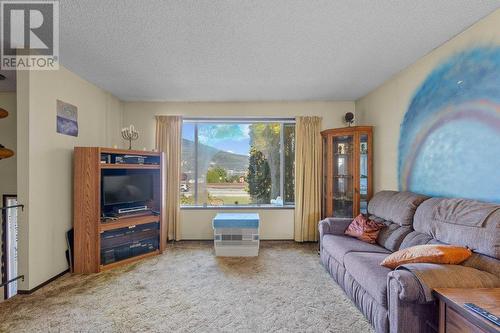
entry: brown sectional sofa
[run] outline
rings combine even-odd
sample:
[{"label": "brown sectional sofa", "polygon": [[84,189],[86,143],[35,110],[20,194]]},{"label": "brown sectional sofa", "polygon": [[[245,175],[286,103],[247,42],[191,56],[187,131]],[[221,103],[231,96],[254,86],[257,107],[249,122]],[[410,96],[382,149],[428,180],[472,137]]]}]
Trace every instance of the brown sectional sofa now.
[{"label": "brown sectional sofa", "polygon": [[[487,204],[470,200],[431,198],[409,192],[383,191],[376,194],[369,203],[368,212],[371,219],[387,225],[380,233],[376,244],[368,244],[343,234],[352,219],[327,218],[319,223],[321,262],[335,280],[344,290],[371,323],[377,332],[397,332],[401,333],[422,332],[437,332],[438,310],[436,302],[432,294],[432,288],[441,287],[500,287],[500,205]],[[445,243],[469,247],[474,253],[472,257],[460,265],[414,264],[401,266],[394,270],[380,266],[380,262],[392,252],[415,245]]]}]

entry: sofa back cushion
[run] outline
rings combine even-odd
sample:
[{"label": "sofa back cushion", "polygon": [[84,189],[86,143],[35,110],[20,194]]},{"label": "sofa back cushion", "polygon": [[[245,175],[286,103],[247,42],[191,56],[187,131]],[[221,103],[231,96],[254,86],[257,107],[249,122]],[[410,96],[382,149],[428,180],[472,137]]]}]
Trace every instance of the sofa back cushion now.
[{"label": "sofa back cushion", "polygon": [[494,275],[500,279],[500,260],[484,255],[479,254],[474,252],[471,257],[461,264],[465,266],[488,272]]},{"label": "sofa back cushion", "polygon": [[429,235],[424,233],[416,232],[418,231],[413,231],[406,235],[406,236],[402,242],[400,248],[400,249],[404,249],[410,247],[420,245],[431,244],[431,243],[434,239]]},{"label": "sofa back cushion", "polygon": [[[439,198],[432,198],[423,202],[416,211],[413,224],[413,227],[416,232],[424,234],[433,238],[438,241],[449,244],[465,246],[476,252],[498,259],[500,259],[500,239],[499,235],[500,227],[500,205],[485,205],[479,202],[471,200],[465,200],[457,206],[451,199]],[[443,207],[450,207],[451,212],[443,213]],[[405,239],[401,246],[407,246],[410,241]]]},{"label": "sofa back cushion", "polygon": [[[474,268],[479,270],[488,272],[500,278],[500,260],[496,259],[495,258],[477,253],[473,253],[471,257],[461,264],[465,266]],[[431,236],[427,234],[421,233],[417,231],[411,231],[404,239],[399,249],[403,249],[418,245],[431,244],[446,244],[435,239]]]},{"label": "sofa back cushion", "polygon": [[427,197],[409,192],[387,191],[381,191],[374,195],[374,196],[370,201],[368,205],[368,213],[386,221],[398,224],[400,226],[406,226],[408,227],[412,225],[414,215],[417,208]]},{"label": "sofa back cushion", "polygon": [[383,247],[392,252],[399,251],[401,244],[407,235],[412,231],[411,227],[407,226],[401,226],[398,224],[387,221],[383,221],[385,227],[379,231],[378,237],[376,241],[379,245]]}]

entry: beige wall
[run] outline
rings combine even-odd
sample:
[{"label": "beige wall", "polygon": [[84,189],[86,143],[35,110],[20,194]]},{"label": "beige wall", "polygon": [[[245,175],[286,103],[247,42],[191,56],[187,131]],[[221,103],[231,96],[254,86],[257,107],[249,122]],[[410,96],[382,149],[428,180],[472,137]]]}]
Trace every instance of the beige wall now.
[{"label": "beige wall", "polygon": [[433,51],[380,86],[366,96],[356,101],[356,110],[358,118],[360,124],[375,126],[374,133],[374,183],[375,191],[398,188],[397,169],[398,146],[401,122],[415,91],[434,67],[449,56],[472,46],[487,44],[500,44],[500,10],[497,10],[465,31]]},{"label": "beige wall", "polygon": [[354,102],[344,102],[238,102],[216,103],[209,102],[205,103],[199,102],[188,103],[178,102],[124,102],[123,123],[125,127],[132,123],[140,131],[140,139],[134,142],[134,147],[138,149],[146,148],[150,149],[154,148],[155,134],[155,115],[180,115],[188,117],[291,117],[303,115],[315,115],[323,117],[323,128],[344,127],[343,117],[346,112],[354,112]]},{"label": "beige wall", "polygon": [[[124,103],[123,126],[133,125],[140,131],[140,139],[133,144],[136,148],[141,149],[145,148],[150,149],[154,148],[155,132],[155,115],[165,115],[172,114],[190,117],[291,117],[303,115],[315,115],[323,117],[323,128],[344,127],[343,117],[346,112],[354,112],[354,102],[269,102],[255,103],[251,102],[231,103],[185,103],[163,102],[130,102]],[[282,209],[268,210],[258,209],[253,211],[259,212],[261,217],[261,239],[293,239],[294,225],[294,209]],[[213,232],[211,228],[211,221],[217,210],[181,210],[181,239],[209,239],[213,237]]]},{"label": "beige wall", "polygon": [[[294,209],[247,209],[243,210],[225,210],[222,212],[254,212],[259,213],[260,219],[260,238],[263,240],[290,240],[294,238]],[[183,209],[181,212],[181,236],[183,240],[208,240],[213,238],[212,220],[220,210],[212,209]]]},{"label": "beige wall", "polygon": [[[19,201],[27,205],[27,209],[20,214],[20,271],[27,276],[25,282],[21,284],[20,289],[31,289],[67,269],[67,262],[65,256],[66,245],[65,234],[72,226],[72,152],[74,146],[111,146],[120,142],[119,131],[121,127],[121,101],[62,67],[57,71],[35,71],[18,73],[17,91],[18,95],[18,150],[22,152],[18,159],[18,185]],[[58,134],[56,130],[56,99],[70,103],[78,107],[79,137],[74,137]]]}]

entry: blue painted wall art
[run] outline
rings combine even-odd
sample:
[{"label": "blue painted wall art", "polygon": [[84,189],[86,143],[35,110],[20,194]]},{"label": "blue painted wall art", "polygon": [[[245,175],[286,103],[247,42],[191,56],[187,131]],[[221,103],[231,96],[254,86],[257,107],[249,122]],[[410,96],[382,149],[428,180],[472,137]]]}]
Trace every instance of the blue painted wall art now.
[{"label": "blue painted wall art", "polygon": [[400,132],[398,169],[400,189],[435,196],[460,197],[492,202],[500,202],[500,46],[482,46],[468,49],[449,58],[431,72],[416,92],[402,121]]},{"label": "blue painted wall art", "polygon": [[78,111],[77,107],[71,104],[59,100],[55,103],[57,104],[57,111],[56,122],[57,126],[56,129],[58,133],[71,136],[78,137]]}]

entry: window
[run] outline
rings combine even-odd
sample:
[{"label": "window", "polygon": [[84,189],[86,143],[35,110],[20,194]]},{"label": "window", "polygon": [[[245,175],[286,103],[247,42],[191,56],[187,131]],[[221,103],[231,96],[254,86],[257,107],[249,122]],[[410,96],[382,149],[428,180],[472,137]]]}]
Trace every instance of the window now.
[{"label": "window", "polygon": [[210,120],[185,119],[182,128],[182,154],[180,195],[182,206],[227,206],[294,205],[294,180],[295,124],[293,120],[232,120],[228,119]]}]

